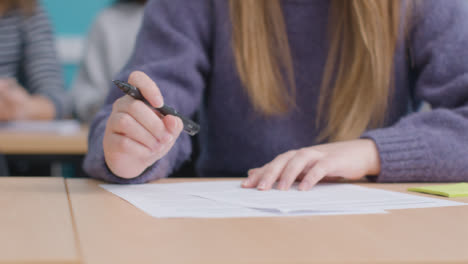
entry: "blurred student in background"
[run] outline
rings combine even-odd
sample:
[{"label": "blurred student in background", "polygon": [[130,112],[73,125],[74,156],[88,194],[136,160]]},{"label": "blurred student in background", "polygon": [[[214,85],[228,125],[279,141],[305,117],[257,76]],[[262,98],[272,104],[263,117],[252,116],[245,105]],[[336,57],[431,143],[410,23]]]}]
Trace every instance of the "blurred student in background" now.
[{"label": "blurred student in background", "polygon": [[63,117],[71,113],[71,109],[68,97],[64,89],[64,83],[62,77],[61,67],[58,60],[51,26],[47,17],[36,0],[0,0],[0,121],[25,120],[49,120]]},{"label": "blurred student in background", "polygon": [[[58,60],[53,33],[48,18],[36,0],[0,0],[0,122],[19,120],[49,120],[62,118],[71,114],[71,109],[68,95],[65,91],[60,64]],[[9,174],[5,160],[0,154],[0,176],[4,176]]]},{"label": "blurred student in background", "polygon": [[74,102],[74,111],[78,119],[83,122],[89,122],[104,103],[112,78],[123,68],[130,57],[134,46],[136,37],[143,18],[143,10],[146,0],[120,0],[100,14],[93,26],[88,37],[87,46],[83,62],[72,88],[72,95]]}]

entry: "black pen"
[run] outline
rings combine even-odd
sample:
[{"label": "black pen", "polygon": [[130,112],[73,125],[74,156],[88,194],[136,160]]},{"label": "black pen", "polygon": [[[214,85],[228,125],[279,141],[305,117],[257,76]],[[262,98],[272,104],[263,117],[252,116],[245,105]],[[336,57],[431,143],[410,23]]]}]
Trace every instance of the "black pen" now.
[{"label": "black pen", "polygon": [[196,135],[200,129],[199,125],[193,121],[185,117],[180,114],[174,109],[164,104],[161,108],[156,108],[151,105],[143,96],[139,90],[139,89],[132,85],[122,81],[116,80],[112,82],[126,94],[134,98],[135,99],[143,101],[144,103],[164,116],[168,115],[172,115],[178,117],[182,120],[184,127],[185,132],[192,136]]}]

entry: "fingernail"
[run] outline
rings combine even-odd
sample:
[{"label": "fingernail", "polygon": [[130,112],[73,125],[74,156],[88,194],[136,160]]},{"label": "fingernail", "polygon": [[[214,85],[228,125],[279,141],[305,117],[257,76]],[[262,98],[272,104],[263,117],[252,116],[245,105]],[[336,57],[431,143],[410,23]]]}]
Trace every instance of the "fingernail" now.
[{"label": "fingernail", "polygon": [[162,98],[158,96],[158,97],[155,98],[156,104],[157,104],[156,107],[159,108],[163,106],[164,105],[163,100]]},{"label": "fingernail", "polygon": [[178,125],[178,129],[183,130],[184,129],[184,125],[183,121],[179,118]]},{"label": "fingernail", "polygon": [[250,181],[251,180],[247,179],[243,181],[242,185],[244,186],[248,186],[250,183]]},{"label": "fingernail", "polygon": [[302,191],[306,191],[310,188],[310,184],[307,182],[302,182],[299,187],[299,190]]},{"label": "fingernail", "polygon": [[265,190],[267,185],[266,184],[265,182],[261,182],[258,186],[257,188],[261,190]]}]

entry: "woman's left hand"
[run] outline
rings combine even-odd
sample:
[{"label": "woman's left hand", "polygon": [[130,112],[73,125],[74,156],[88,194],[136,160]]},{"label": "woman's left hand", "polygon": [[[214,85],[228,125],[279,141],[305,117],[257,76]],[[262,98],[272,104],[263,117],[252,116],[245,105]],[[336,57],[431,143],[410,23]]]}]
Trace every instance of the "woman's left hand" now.
[{"label": "woman's left hand", "polygon": [[289,151],[278,156],[272,161],[262,167],[253,169],[249,171],[247,179],[242,183],[242,187],[247,188],[256,188],[260,190],[270,190],[276,182],[278,182],[277,189],[282,190],[288,190],[296,180],[300,181],[299,190],[308,190],[326,177],[340,177],[348,179],[356,180],[368,175],[376,175],[380,173],[380,164],[379,155],[375,143],[369,139],[360,139],[356,140],[333,143],[321,145]]}]

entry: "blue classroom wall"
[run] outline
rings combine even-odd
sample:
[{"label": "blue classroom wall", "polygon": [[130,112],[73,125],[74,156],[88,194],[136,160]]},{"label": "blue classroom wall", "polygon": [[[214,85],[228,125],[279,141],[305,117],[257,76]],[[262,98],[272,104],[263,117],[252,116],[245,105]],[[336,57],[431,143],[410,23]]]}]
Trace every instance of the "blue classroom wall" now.
[{"label": "blue classroom wall", "polygon": [[95,17],[102,9],[111,4],[114,0],[48,0],[41,0],[41,2],[48,11],[54,25],[55,31],[59,35],[63,34],[68,35],[73,34],[84,35],[88,30]]},{"label": "blue classroom wall", "polygon": [[79,60],[82,54],[85,37],[97,14],[104,8],[108,6],[116,0],[39,0],[48,13],[53,25],[58,41],[58,46],[60,57],[62,61],[67,88],[72,81],[79,65]]}]

